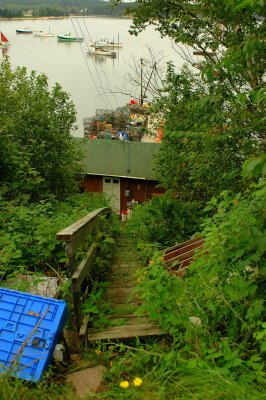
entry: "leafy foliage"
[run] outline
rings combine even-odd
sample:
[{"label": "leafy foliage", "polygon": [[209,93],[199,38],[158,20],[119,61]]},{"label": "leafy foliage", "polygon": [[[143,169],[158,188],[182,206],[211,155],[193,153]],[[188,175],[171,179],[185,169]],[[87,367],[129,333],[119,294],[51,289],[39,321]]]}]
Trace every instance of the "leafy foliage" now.
[{"label": "leafy foliage", "polygon": [[69,95],[61,89],[60,85],[56,84],[50,91],[48,87],[48,78],[43,74],[38,75],[33,71],[28,76],[25,68],[18,67],[12,72],[9,60],[4,58],[0,66],[0,101],[1,105],[0,126],[0,171],[1,194],[8,198],[14,198],[19,194],[24,194],[34,199],[52,193],[58,198],[63,199],[66,195],[74,192],[78,187],[78,178],[80,178],[80,167],[77,163],[81,156],[70,133],[75,121],[75,112],[73,103],[69,99]]},{"label": "leafy foliage", "polygon": [[180,1],[158,0],[137,0],[135,8],[130,12],[133,18],[132,33],[137,34],[143,30],[148,25],[154,25],[161,35],[170,37],[174,42],[185,44],[204,53],[206,63],[200,63],[199,67],[206,75],[217,67],[219,72],[217,76],[218,80],[224,81],[233,89],[239,91],[247,85],[252,88],[260,86],[263,82],[263,77],[265,66],[265,43],[263,39],[265,28],[263,21],[265,14],[264,1],[243,0],[239,1],[234,0],[226,1],[199,0],[192,2],[185,0]]},{"label": "leafy foliage", "polygon": [[212,84],[208,85],[194,75],[186,67],[179,73],[175,73],[171,64],[168,70],[167,80],[169,95],[158,100],[155,109],[166,110],[166,119],[164,129],[164,138],[158,156],[155,161],[156,176],[166,189],[174,189],[182,200],[208,200],[214,195],[218,195],[223,189],[227,188],[236,192],[246,188],[241,178],[241,173],[243,161],[264,151],[265,145],[259,136],[263,137],[262,118],[261,112],[253,106],[253,112],[245,113],[245,100],[228,93],[228,89],[223,85]]},{"label": "leafy foliage", "polygon": [[62,243],[56,240],[56,233],[65,227],[71,224],[93,210],[108,205],[107,201],[103,196],[83,194],[84,195],[76,195],[69,198],[63,203],[53,199],[44,200],[38,203],[29,203],[26,208],[24,205],[15,205],[10,202],[6,202],[2,201],[0,205],[1,236],[0,243],[0,254],[1,278],[2,280],[14,273],[23,273],[28,271],[45,273],[53,275],[55,269],[60,275],[61,269],[64,269],[67,261]]},{"label": "leafy foliage", "polygon": [[132,234],[132,239],[140,248],[142,247],[147,252],[145,245],[150,247],[153,253],[154,247],[161,248],[169,246],[181,241],[185,240],[195,232],[195,227],[199,227],[200,221],[199,212],[200,214],[201,201],[196,201],[192,202],[188,201],[185,203],[179,200],[172,191],[168,191],[165,195],[153,199],[148,203],[135,206],[132,215],[127,224],[127,231]]},{"label": "leafy foliage", "polygon": [[[213,195],[217,195],[226,188],[236,192],[245,188],[241,181],[241,170],[243,162],[250,157],[257,156],[265,151],[265,53],[265,9],[260,1],[223,1],[201,0],[194,1],[142,0],[136,2],[136,6],[131,12],[133,19],[131,34],[137,34],[152,24],[160,33],[162,37],[170,37],[178,53],[188,63],[178,72],[173,63],[169,63],[167,75],[160,95],[153,102],[154,111],[164,122],[163,139],[160,154],[156,161],[157,177],[166,188],[175,190],[183,200],[209,200]],[[193,51],[201,52],[202,56],[194,57]]]},{"label": "leafy foliage", "polygon": [[[152,319],[158,319],[164,329],[168,330],[182,354],[190,359],[191,365],[197,365],[199,359],[217,366],[233,370],[238,374],[245,372],[247,379],[256,380],[261,383],[265,382],[265,365],[263,360],[265,349],[265,318],[266,312],[265,303],[266,273],[266,201],[266,183],[264,179],[250,185],[249,192],[245,195],[234,195],[226,191],[222,193],[220,200],[213,198],[204,209],[208,212],[214,208],[215,212],[212,217],[205,220],[201,234],[205,239],[203,250],[199,252],[189,268],[184,281],[170,274],[163,265],[160,254],[154,258],[147,269],[141,272],[140,286],[145,300],[144,307]],[[257,174],[256,165],[260,164],[260,172],[265,170],[265,157],[255,164],[247,163],[246,168],[249,172]]]}]

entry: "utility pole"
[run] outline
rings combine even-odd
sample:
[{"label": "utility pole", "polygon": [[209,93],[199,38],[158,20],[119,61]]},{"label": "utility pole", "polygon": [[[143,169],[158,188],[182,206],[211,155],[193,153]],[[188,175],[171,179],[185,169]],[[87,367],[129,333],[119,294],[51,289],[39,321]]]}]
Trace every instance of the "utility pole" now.
[{"label": "utility pole", "polygon": [[140,58],[141,67],[140,74],[141,91],[140,98],[140,104],[142,107],[143,103],[143,58]]},{"label": "utility pole", "polygon": [[153,73],[156,69],[156,61],[153,65],[148,81],[142,98],[144,99],[146,97],[146,93],[150,83],[152,75],[153,75]]},{"label": "utility pole", "polygon": [[146,99],[146,93],[148,88],[150,84],[151,79],[153,74],[156,69],[157,64],[156,63],[156,62],[153,64],[148,81],[145,88],[144,89],[143,78],[143,68],[144,64],[143,62],[143,58],[140,58],[140,83],[141,89],[140,100],[140,104],[142,107],[144,100],[145,97]]}]

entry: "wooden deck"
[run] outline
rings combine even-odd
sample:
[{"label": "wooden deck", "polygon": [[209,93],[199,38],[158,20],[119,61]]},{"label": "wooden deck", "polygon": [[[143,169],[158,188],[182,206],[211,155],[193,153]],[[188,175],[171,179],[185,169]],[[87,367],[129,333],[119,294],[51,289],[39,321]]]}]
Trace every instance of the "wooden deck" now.
[{"label": "wooden deck", "polygon": [[113,261],[112,271],[106,275],[107,289],[103,301],[109,303],[112,311],[108,318],[110,326],[102,331],[92,328],[88,330],[88,343],[100,340],[128,339],[138,337],[143,337],[163,335],[163,333],[155,322],[148,320],[148,317],[136,315],[137,310],[141,303],[138,297],[131,295],[136,283],[136,270],[142,266],[137,259],[137,255],[131,247],[128,238],[122,229],[120,239],[119,237],[117,248],[117,253]]}]

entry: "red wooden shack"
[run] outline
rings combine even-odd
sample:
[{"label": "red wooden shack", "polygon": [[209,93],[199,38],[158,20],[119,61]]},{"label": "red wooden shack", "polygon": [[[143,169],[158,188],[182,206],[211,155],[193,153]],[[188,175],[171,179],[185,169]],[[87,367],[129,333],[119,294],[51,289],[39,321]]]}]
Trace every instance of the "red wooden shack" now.
[{"label": "red wooden shack", "polygon": [[140,203],[146,202],[154,196],[160,195],[166,191],[158,185],[158,181],[154,178],[153,169],[153,160],[160,147],[159,143],[152,143],[128,141],[110,140],[87,140],[81,139],[81,145],[84,155],[85,176],[81,185],[82,189],[91,192],[104,192],[111,196],[112,207],[117,212],[122,213],[128,209],[128,204],[133,200]]}]

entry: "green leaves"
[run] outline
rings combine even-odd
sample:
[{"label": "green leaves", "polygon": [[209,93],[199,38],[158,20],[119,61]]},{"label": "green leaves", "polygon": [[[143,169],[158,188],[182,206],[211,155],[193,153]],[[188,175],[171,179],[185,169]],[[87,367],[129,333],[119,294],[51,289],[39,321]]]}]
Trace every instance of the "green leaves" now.
[{"label": "green leaves", "polygon": [[[29,270],[42,272],[47,271],[51,272],[49,268],[59,269],[64,268],[67,260],[65,256],[64,245],[55,238],[57,232],[74,222],[93,210],[107,205],[106,199],[102,196],[97,194],[89,196],[86,192],[84,195],[78,195],[70,197],[67,201],[61,202],[51,199],[43,200],[38,203],[28,203],[21,205],[13,204],[9,202],[0,201],[0,263],[3,279],[8,274],[17,270],[19,266]],[[107,259],[112,253],[110,249],[113,242],[106,237],[106,243],[110,242],[107,251]],[[113,229],[113,224],[109,224],[109,229]]]},{"label": "green leaves", "polygon": [[[196,201],[188,201],[185,203],[179,200],[173,192],[170,191],[157,198],[153,198],[149,203],[135,206],[133,215],[129,220],[127,224],[127,228],[129,231],[134,233],[132,240],[138,243],[142,246],[146,243],[151,243],[151,252],[155,247],[159,248],[163,246],[171,245],[179,241],[183,241],[195,232],[195,227],[199,227],[201,222],[199,214],[201,203]],[[147,250],[145,247],[145,251],[147,254]]]},{"label": "green leaves", "polygon": [[[167,271],[160,258],[160,254],[155,254],[147,269],[139,272],[140,280],[139,289],[143,300],[142,310],[152,318],[158,320],[163,328],[167,330],[177,344],[180,352],[188,357],[195,356],[200,360],[231,370],[240,375],[249,369],[251,379],[261,382],[265,374],[265,365],[262,360],[266,347],[266,323],[261,323],[265,318],[266,259],[265,196],[261,184],[266,182],[262,179],[257,183],[252,183],[245,194],[235,194],[228,190],[221,191],[219,198],[213,197],[204,209],[210,215],[204,222],[201,236],[205,237],[203,251],[198,253],[189,266],[185,278],[181,280]],[[257,179],[262,173],[262,157],[248,165],[250,174],[256,171]],[[196,317],[203,321],[199,330],[189,323],[191,317]]]},{"label": "green leaves", "polygon": [[0,100],[1,106],[0,127],[0,183],[5,189],[4,194],[10,198],[14,198],[23,193],[29,194],[33,200],[48,193],[52,193],[58,198],[62,199],[68,194],[74,193],[78,188],[78,177],[80,170],[78,163],[81,157],[74,140],[70,134],[75,120],[75,112],[74,105],[69,98],[68,94],[63,91],[58,83],[50,91],[47,77],[43,74],[38,75],[34,70],[28,75],[26,69],[18,67],[13,72],[9,62],[6,58],[0,65]]},{"label": "green leaves", "polygon": [[245,178],[252,177],[256,177],[260,176],[265,177],[266,175],[266,155],[262,155],[261,157],[258,157],[247,160],[244,164],[243,169],[243,177]]}]

